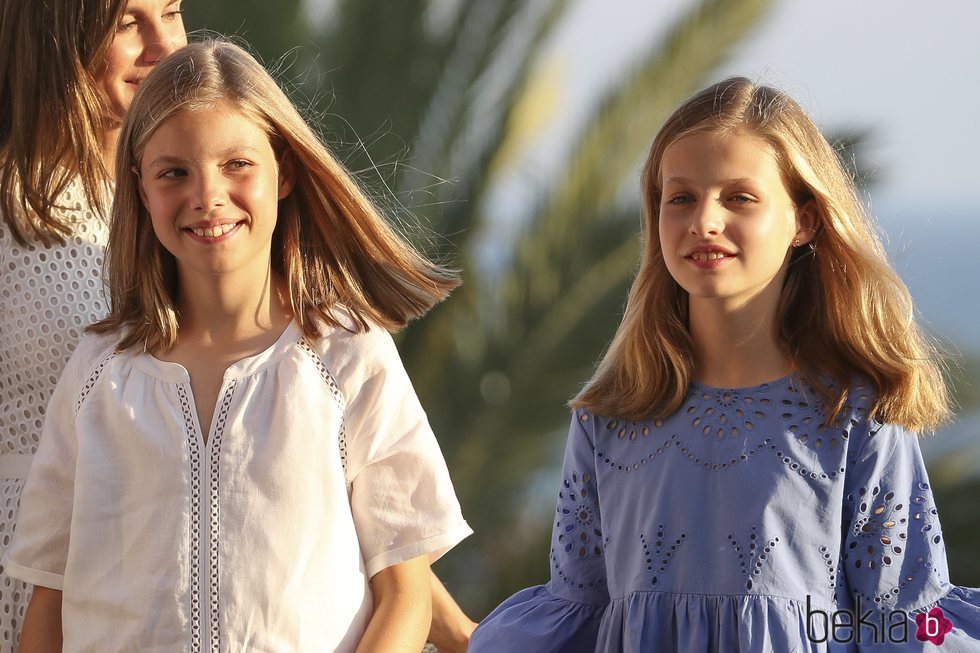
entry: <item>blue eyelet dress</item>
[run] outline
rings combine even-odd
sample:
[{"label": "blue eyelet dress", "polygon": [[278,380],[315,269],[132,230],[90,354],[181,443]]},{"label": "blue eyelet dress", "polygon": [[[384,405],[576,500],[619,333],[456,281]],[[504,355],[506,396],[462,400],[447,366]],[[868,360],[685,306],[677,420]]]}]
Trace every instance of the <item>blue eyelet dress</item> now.
[{"label": "blue eyelet dress", "polygon": [[533,651],[537,653],[633,653],[894,651],[980,652],[980,590],[953,586],[949,581],[941,528],[916,436],[901,427],[867,418],[872,393],[858,384],[851,390],[849,405],[835,427],[825,427],[821,404],[814,390],[794,376],[752,388],[722,389],[693,384],[682,407],[665,420],[632,422],[575,410],[568,439],[550,554],[551,582],[516,593],[490,614],[474,633],[469,652]]}]

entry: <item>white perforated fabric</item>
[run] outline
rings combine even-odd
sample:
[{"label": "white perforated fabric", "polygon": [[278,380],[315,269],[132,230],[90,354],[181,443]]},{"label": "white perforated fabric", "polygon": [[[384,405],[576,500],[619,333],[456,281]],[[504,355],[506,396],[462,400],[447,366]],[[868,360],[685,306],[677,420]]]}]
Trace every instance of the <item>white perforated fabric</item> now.
[{"label": "white perforated fabric", "polygon": [[[65,364],[87,325],[104,316],[107,309],[100,277],[108,227],[90,210],[79,185],[73,185],[62,198],[63,218],[74,225],[74,233],[64,244],[45,247],[39,244],[19,246],[0,220],[0,556],[7,550],[14,529],[24,480],[22,474],[37,446],[47,402]],[[0,653],[12,653],[16,649],[31,586],[10,578],[0,570]]]}]

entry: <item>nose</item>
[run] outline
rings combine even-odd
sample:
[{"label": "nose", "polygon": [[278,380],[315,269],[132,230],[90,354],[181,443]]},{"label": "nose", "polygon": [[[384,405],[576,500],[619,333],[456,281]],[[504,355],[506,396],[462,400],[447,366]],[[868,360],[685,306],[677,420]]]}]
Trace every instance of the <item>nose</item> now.
[{"label": "nose", "polygon": [[204,172],[198,176],[197,182],[194,186],[191,198],[192,209],[195,211],[206,212],[225,206],[227,195],[221,174],[214,172]]},{"label": "nose", "polygon": [[182,26],[172,26],[159,22],[153,22],[147,32],[144,48],[144,58],[147,63],[152,65],[157,63],[181,47],[186,43],[186,36]]},{"label": "nose", "polygon": [[700,202],[691,213],[691,221],[689,227],[690,233],[700,238],[706,238],[718,235],[724,231],[724,222],[723,209],[716,201],[708,200],[709,201]]}]

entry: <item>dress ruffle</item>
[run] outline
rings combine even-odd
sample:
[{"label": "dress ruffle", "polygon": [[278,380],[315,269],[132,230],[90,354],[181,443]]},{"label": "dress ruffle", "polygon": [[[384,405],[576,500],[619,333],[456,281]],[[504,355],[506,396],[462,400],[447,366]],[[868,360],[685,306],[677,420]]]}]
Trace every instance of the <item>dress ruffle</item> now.
[{"label": "dress ruffle", "polygon": [[[722,596],[660,592],[637,592],[603,605],[582,603],[555,596],[546,584],[521,591],[504,602],[482,622],[472,636],[469,653],[640,653],[663,652],[699,653],[835,653],[893,652],[980,653],[980,589],[956,587],[936,603],[905,615],[904,627],[901,616],[873,610],[862,627],[838,629],[830,632],[831,609],[806,604],[790,598],[756,595]],[[937,608],[942,611],[932,618],[949,620],[953,629],[945,633],[941,643],[917,639],[921,629],[915,616],[928,614]]]},{"label": "dress ruffle", "polygon": [[594,653],[599,629],[606,607],[569,600],[553,595],[545,585],[522,590],[508,599],[494,610],[480,625],[472,635],[468,651],[538,653],[560,652],[565,653]]}]

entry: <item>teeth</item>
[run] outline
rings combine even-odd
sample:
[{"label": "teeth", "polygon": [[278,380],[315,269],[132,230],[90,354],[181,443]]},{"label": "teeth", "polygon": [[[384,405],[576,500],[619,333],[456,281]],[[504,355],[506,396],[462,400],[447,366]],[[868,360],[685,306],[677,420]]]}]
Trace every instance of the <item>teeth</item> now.
[{"label": "teeth", "polygon": [[192,229],[193,233],[200,237],[213,238],[223,235],[231,231],[236,225],[236,223],[228,223],[211,227],[195,229]]},{"label": "teeth", "polygon": [[702,261],[705,260],[716,260],[724,258],[729,255],[721,252],[696,252],[691,255],[692,260]]}]

